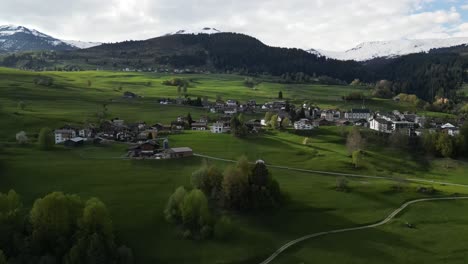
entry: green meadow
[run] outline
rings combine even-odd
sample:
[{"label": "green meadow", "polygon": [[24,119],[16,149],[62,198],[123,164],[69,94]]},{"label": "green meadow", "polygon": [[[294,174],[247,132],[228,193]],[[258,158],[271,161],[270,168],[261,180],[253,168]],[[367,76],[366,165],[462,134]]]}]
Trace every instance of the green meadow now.
[{"label": "green meadow", "polygon": [[[284,243],[310,233],[373,223],[382,219],[406,201],[427,196],[416,191],[418,187],[431,185],[348,177],[350,192],[335,191],[336,177],[319,174],[272,168],[271,172],[289,198],[288,202],[277,210],[252,212],[245,214],[229,212],[237,231],[227,240],[194,241],[182,239],[175,227],[165,222],[163,212],[168,197],[179,185],[190,186],[190,175],[203,161],[197,157],[175,160],[127,160],[121,158],[128,146],[120,144],[99,147],[89,146],[69,150],[58,145],[53,151],[39,151],[34,143],[23,146],[15,144],[15,133],[24,130],[32,140],[42,127],[57,128],[66,124],[82,125],[94,121],[103,104],[107,104],[109,115],[130,121],[161,122],[166,123],[190,112],[194,118],[208,114],[204,109],[174,105],[160,105],[156,98],[177,96],[177,88],[162,85],[162,81],[176,77],[191,79],[193,87],[188,87],[188,95],[193,98],[207,96],[211,101],[216,98],[246,100],[254,99],[261,103],[274,100],[280,90],[285,98],[297,104],[306,101],[320,106],[344,109],[361,106],[362,102],[343,102],[340,97],[354,91],[370,92],[366,89],[346,86],[302,85],[287,85],[264,81],[253,90],[243,85],[244,77],[233,75],[169,75],[142,73],[91,72],[28,72],[0,68],[0,139],[3,149],[0,153],[0,193],[14,188],[21,196],[26,207],[30,207],[35,199],[53,191],[61,191],[78,194],[83,197],[98,197],[105,202],[111,213],[118,239],[133,249],[137,263],[260,263]],[[308,147],[302,144],[304,137],[290,132],[270,132],[263,135],[239,139],[227,134],[216,135],[206,132],[187,131],[181,134],[169,136],[170,146],[190,146],[195,153],[227,159],[236,159],[244,154],[252,161],[261,159],[272,165],[314,170],[392,177],[396,179],[413,178],[467,184],[468,165],[461,161],[435,160],[370,143],[367,147],[364,168],[354,169],[346,149],[342,127],[321,127],[310,135],[312,142]],[[272,263],[464,263],[467,253],[464,241],[468,234],[466,210],[468,205],[467,201],[437,201],[412,206],[387,225],[378,228],[332,235],[303,242],[284,253]],[[389,100],[370,99],[364,104],[373,110],[415,110],[411,106]],[[468,188],[434,184],[440,197],[456,193],[468,195]],[[55,80],[52,86],[34,85],[36,76],[49,76]],[[122,98],[123,91],[131,91],[143,97],[129,101]],[[221,161],[211,161],[222,169],[231,164]],[[17,109],[18,101],[25,101],[26,109]],[[416,228],[410,229],[405,226],[406,221],[414,224]],[[395,185],[402,185],[402,191],[395,191]]]}]

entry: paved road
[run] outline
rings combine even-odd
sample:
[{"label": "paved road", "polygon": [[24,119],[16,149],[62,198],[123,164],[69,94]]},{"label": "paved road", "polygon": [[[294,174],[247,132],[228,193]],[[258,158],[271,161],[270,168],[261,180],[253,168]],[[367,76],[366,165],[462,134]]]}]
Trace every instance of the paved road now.
[{"label": "paved road", "polygon": [[259,264],[268,264],[272,262],[275,258],[286,250],[290,247],[299,243],[305,240],[326,235],[331,234],[341,233],[366,229],[377,227],[386,224],[402,211],[410,205],[417,203],[429,201],[454,200],[468,199],[468,197],[444,197],[440,198],[426,198],[414,200],[405,203],[400,207],[394,211],[384,219],[377,223],[368,225],[350,228],[340,229],[322,232],[310,234],[291,241],[287,243],[281,247],[276,251],[268,258]]},{"label": "paved road", "polygon": [[[462,184],[429,180],[414,178],[406,178],[402,179],[386,176],[375,176],[367,175],[353,174],[336,172],[313,170],[303,169],[284,166],[272,165],[267,164],[268,167],[272,168],[283,169],[293,171],[303,172],[310,173],[326,175],[338,176],[342,176],[356,178],[382,179],[386,180],[395,181],[399,181],[403,180],[411,182],[423,183],[443,185],[451,186],[464,187],[468,188],[468,184]],[[219,158],[201,154],[194,154],[194,156],[200,157],[208,159],[221,161],[235,163],[238,161],[227,159]]]}]

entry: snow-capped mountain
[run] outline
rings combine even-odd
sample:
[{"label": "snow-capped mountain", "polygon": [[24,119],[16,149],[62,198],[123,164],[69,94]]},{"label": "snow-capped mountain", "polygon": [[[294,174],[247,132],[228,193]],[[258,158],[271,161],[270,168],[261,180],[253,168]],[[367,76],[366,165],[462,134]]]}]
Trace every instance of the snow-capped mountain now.
[{"label": "snow-capped mountain", "polygon": [[176,31],[177,32],[166,34],[168,35],[187,34],[212,34],[221,33],[221,31],[215,28],[207,27],[205,27],[199,30],[197,29],[184,29]]},{"label": "snow-capped mountain", "polygon": [[98,46],[102,44],[101,42],[89,42],[73,40],[61,40],[64,42],[76,48],[81,49],[92,48],[90,47]]},{"label": "snow-capped mountain", "polygon": [[320,50],[311,49],[309,52],[317,55],[340,60],[348,60],[365,61],[377,58],[390,58],[397,57],[409,54],[425,52],[438,48],[444,48],[468,44],[468,38],[448,38],[446,39],[427,39],[407,40],[379,41],[362,43],[354,48],[343,52]]},{"label": "snow-capped mountain", "polygon": [[21,26],[11,25],[0,26],[0,53],[43,50],[71,50],[91,47],[101,44],[99,43],[91,43],[79,41],[64,41],[38,31]]}]

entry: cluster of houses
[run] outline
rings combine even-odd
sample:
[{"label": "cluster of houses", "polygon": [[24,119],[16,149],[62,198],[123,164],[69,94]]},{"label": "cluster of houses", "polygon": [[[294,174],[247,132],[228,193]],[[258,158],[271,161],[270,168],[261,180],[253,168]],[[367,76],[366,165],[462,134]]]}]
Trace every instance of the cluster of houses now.
[{"label": "cluster of houses", "polygon": [[143,122],[127,124],[122,120],[118,118],[102,122],[99,126],[89,125],[85,128],[76,128],[68,125],[54,131],[54,136],[55,144],[62,144],[68,147],[78,147],[90,142],[94,144],[101,144],[107,142],[125,142],[132,145],[128,149],[128,157],[133,158],[151,158],[162,159],[188,157],[193,155],[192,149],[186,147],[178,148],[170,148],[167,138],[160,137],[167,134],[178,132],[177,127],[178,122],[176,121],[170,126],[166,126],[158,123],[150,126]]}]

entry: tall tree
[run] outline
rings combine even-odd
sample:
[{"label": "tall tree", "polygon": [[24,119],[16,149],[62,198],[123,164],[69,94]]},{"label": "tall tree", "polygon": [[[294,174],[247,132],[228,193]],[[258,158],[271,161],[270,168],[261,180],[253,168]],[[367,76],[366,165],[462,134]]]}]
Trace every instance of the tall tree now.
[{"label": "tall tree", "polygon": [[351,155],[354,151],[361,149],[365,148],[364,147],[365,142],[361,135],[361,134],[358,128],[357,127],[353,127],[351,131],[349,133],[347,137],[346,144],[347,149],[349,154]]},{"label": "tall tree", "polygon": [[192,117],[190,113],[188,113],[187,116],[187,122],[189,127],[191,127],[193,122],[193,121]]},{"label": "tall tree", "polygon": [[42,128],[39,133],[38,140],[39,148],[42,150],[50,150],[53,148],[54,144],[54,137],[52,131],[48,128]]},{"label": "tall tree", "polygon": [[282,91],[279,91],[278,95],[278,99],[282,100],[283,99],[283,95]]}]

